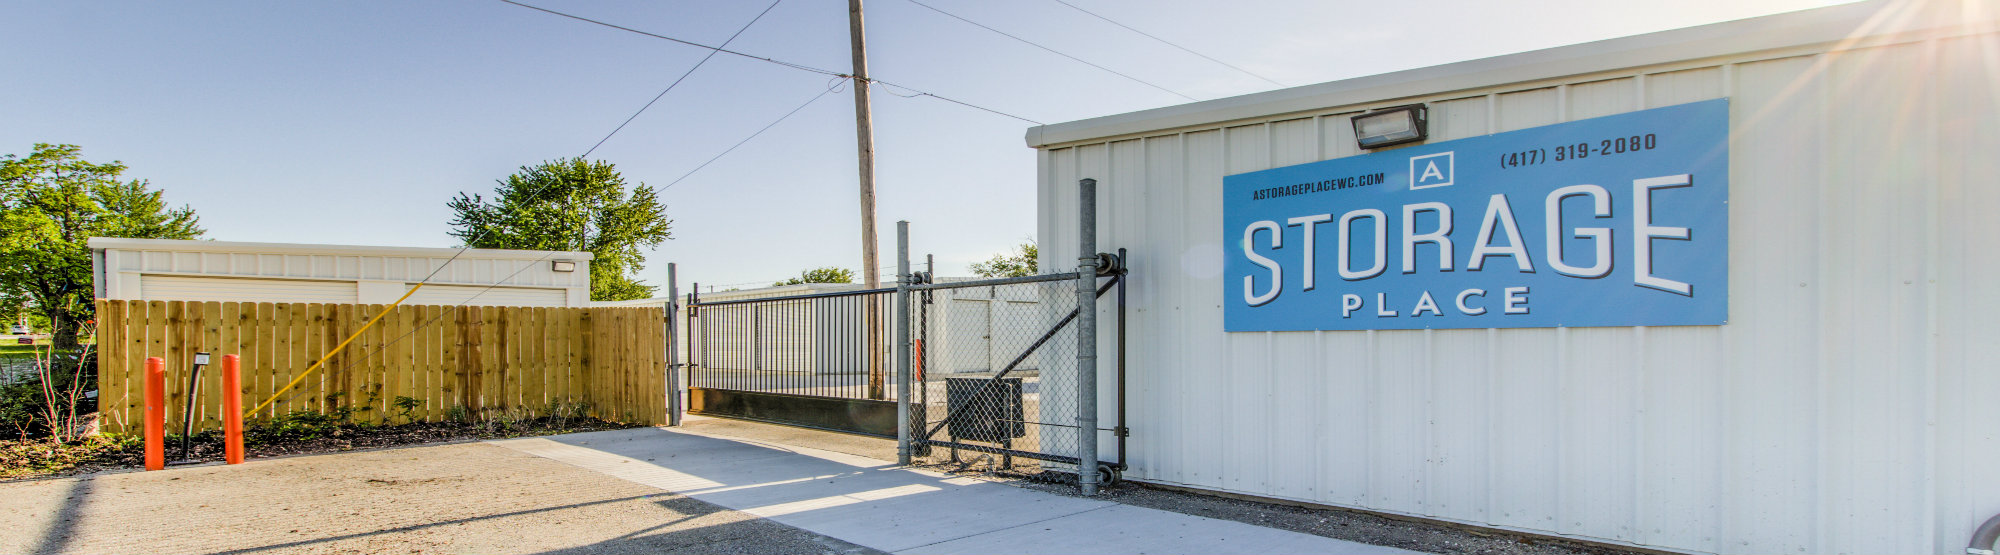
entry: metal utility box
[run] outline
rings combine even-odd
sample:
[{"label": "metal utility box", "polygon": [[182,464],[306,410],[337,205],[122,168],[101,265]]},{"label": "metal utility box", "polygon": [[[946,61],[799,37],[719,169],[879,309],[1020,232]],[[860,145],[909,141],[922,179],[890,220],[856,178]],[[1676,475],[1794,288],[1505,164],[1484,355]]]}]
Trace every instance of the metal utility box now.
[{"label": "metal utility box", "polygon": [[950,407],[964,407],[951,416],[947,424],[947,431],[954,439],[998,443],[1025,436],[1023,382],[1020,378],[950,377],[945,379],[947,400]]}]

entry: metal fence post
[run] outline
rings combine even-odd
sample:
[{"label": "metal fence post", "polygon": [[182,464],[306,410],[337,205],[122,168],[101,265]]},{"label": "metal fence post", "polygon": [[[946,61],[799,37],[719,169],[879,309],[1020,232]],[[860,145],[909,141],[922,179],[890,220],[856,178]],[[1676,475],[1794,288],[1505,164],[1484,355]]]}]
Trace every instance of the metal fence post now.
[{"label": "metal fence post", "polygon": [[680,306],[677,283],[677,269],[675,263],[669,263],[667,267],[669,300],[666,306],[666,327],[667,393],[668,426],[681,426],[682,411],[681,406],[682,400],[680,375],[682,367],[679,363],[677,347],[681,340],[678,333],[677,318]]},{"label": "metal fence post", "polygon": [[895,303],[897,350],[896,380],[897,384],[897,442],[898,464],[906,466],[911,464],[911,449],[912,425],[910,421],[911,407],[912,347],[911,343],[910,316],[911,279],[908,237],[909,229],[908,220],[897,221],[897,247],[898,255]]},{"label": "metal fence post", "polygon": [[1077,334],[1077,379],[1078,393],[1077,424],[1079,437],[1078,452],[1078,477],[1082,496],[1096,495],[1099,485],[1097,447],[1097,383],[1096,236],[1096,180],[1087,178],[1079,181],[1079,242],[1076,292],[1078,305]]}]

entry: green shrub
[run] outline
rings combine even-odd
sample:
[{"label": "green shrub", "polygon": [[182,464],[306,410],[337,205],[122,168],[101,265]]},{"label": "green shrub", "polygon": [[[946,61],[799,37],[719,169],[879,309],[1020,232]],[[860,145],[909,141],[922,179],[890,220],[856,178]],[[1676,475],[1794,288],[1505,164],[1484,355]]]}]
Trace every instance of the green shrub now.
[{"label": "green shrub", "polygon": [[422,406],[423,401],[414,397],[404,396],[396,396],[391,403],[392,407],[399,409],[398,413],[403,419],[405,423],[413,422],[412,412],[417,408]]},{"label": "green shrub", "polygon": [[11,434],[20,439],[27,439],[51,436],[58,426],[52,426],[51,415],[58,421],[82,420],[83,416],[96,411],[97,399],[85,393],[96,390],[96,354],[87,349],[55,353],[45,350],[26,356],[0,357],[0,434]]},{"label": "green shrub", "polygon": [[336,436],[343,427],[349,425],[351,410],[341,406],[326,414],[304,410],[297,410],[280,415],[245,430],[245,442],[249,445],[262,445],[308,441]]}]

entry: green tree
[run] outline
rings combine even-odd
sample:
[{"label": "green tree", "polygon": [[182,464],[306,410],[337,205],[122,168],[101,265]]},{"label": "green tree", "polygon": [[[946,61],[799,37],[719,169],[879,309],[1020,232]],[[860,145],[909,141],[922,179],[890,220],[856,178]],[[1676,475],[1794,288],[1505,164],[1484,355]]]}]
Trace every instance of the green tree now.
[{"label": "green tree", "polygon": [[117,161],[98,165],[81,159],[79,146],[38,143],[26,158],[10,154],[0,157],[0,303],[26,307],[48,319],[56,348],[65,349],[76,347],[81,324],[92,319],[94,311],[91,253],[86,243],[90,237],[193,239],[205,233],[191,207],[170,208],[164,200],[162,191],[150,190],[146,181],[122,179],[127,166]]},{"label": "green tree", "polygon": [[969,269],[978,276],[988,278],[1032,276],[1038,274],[1038,248],[1036,243],[1031,240],[1017,246],[1016,252],[1010,254],[1004,253],[996,255],[987,261],[972,264]]},{"label": "green tree", "polygon": [[491,203],[478,194],[461,193],[447,204],[455,213],[450,233],[471,247],[533,250],[588,251],[595,256],[590,262],[591,299],[601,301],[649,298],[656,288],[638,282],[633,276],[645,259],[641,251],[672,238],[669,221],[654,189],[642,183],[627,193],[625,180],[609,162],[570,158],[521,167],[520,171],[499,182]]},{"label": "green tree", "polygon": [[854,273],[847,269],[835,267],[822,267],[813,269],[805,270],[797,277],[774,283],[773,286],[783,286],[810,283],[853,283]]}]

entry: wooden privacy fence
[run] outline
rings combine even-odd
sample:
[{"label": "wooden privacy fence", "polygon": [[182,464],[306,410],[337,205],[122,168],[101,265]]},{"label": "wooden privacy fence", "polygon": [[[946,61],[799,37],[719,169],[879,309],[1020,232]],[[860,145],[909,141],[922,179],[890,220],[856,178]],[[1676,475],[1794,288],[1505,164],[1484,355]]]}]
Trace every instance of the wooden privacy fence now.
[{"label": "wooden privacy fence", "polygon": [[[664,325],[662,308],[599,308],[400,306],[268,407],[249,417],[253,421],[296,411],[332,414],[346,407],[355,421],[391,424],[459,418],[489,419],[587,415],[614,421],[651,425],[665,423]],[[142,417],[144,359],[158,355],[167,361],[167,423],[177,434],[189,393],[187,379],[195,352],[209,352],[214,356],[196,386],[195,429],[219,428],[222,402],[220,360],[226,354],[240,355],[243,407],[253,407],[286,385],[387,305],[99,300],[97,306],[99,361],[100,423],[106,432],[136,432]]]}]

